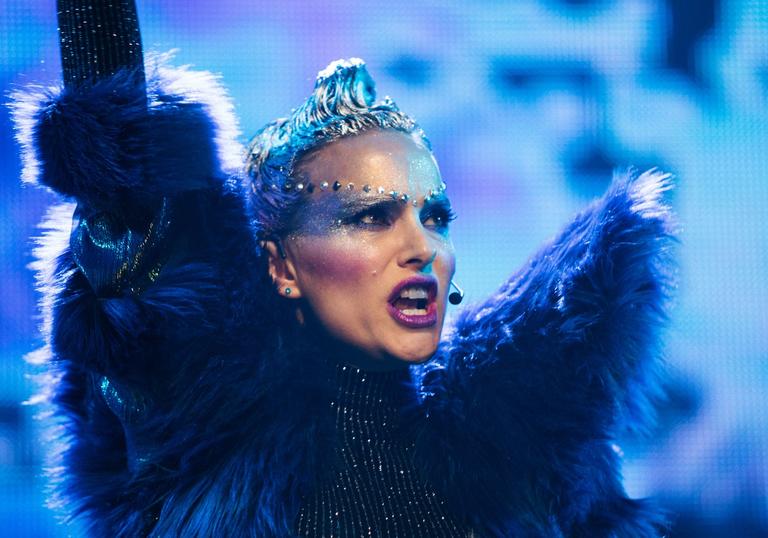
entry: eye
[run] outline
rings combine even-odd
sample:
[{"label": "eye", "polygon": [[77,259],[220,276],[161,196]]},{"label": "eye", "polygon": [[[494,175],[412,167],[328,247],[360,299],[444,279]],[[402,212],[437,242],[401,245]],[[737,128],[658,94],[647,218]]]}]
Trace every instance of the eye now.
[{"label": "eye", "polygon": [[387,209],[380,207],[373,207],[364,210],[356,214],[347,221],[347,223],[365,228],[385,227],[391,225],[391,217]]},{"label": "eye", "polygon": [[422,216],[422,221],[425,226],[441,230],[447,229],[450,222],[456,219],[456,215],[449,206],[439,206],[431,207],[426,210]]}]

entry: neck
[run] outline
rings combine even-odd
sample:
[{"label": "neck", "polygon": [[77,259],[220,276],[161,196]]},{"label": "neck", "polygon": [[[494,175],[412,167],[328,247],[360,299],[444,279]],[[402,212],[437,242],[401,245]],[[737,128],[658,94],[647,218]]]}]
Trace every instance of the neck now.
[{"label": "neck", "polygon": [[346,355],[342,354],[336,356],[350,358],[346,361],[349,365],[364,371],[374,373],[401,372],[408,371],[409,363],[393,357],[379,358],[374,358],[361,353],[357,355]]},{"label": "neck", "polygon": [[345,364],[367,372],[382,372],[407,371],[411,363],[392,356],[375,356],[360,348],[341,341],[331,335],[315,320],[308,320],[305,330],[310,341],[315,342],[318,349],[322,350],[322,355],[330,358],[331,362]]},{"label": "neck", "polygon": [[408,370],[404,369],[384,371],[376,371],[364,370],[355,366],[342,363],[336,363],[336,379],[338,390],[337,396],[355,406],[370,405],[377,406],[383,404],[396,404],[400,398],[409,392],[409,386],[410,374]]}]

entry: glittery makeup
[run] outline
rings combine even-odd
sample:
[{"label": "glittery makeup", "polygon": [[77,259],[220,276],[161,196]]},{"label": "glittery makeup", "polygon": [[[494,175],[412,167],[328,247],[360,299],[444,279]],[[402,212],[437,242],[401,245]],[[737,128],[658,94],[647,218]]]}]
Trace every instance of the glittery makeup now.
[{"label": "glittery makeup", "polygon": [[[418,362],[431,356],[439,341],[454,264],[453,248],[448,231],[453,215],[445,188],[434,160],[428,150],[405,134],[390,131],[369,133],[337,141],[316,152],[302,168],[301,182],[313,182],[320,187],[312,194],[301,193],[306,197],[297,213],[297,226],[285,237],[284,245],[294,272],[294,284],[317,318],[333,336],[361,351],[361,360],[402,367],[402,362]],[[415,282],[426,277],[433,285],[426,306],[421,298],[424,291],[415,283],[395,299],[390,295],[404,282]],[[335,182],[340,185],[336,192],[332,187]]]},{"label": "glittery makeup", "polygon": [[455,218],[449,199],[443,192],[430,196],[429,193],[421,197],[421,206],[402,202],[410,200],[410,195],[404,193],[394,197],[389,193],[368,192],[363,192],[356,193],[340,193],[335,196],[318,197],[317,201],[308,202],[301,214],[293,231],[290,235],[294,237],[298,235],[323,235],[348,231],[378,229],[392,222],[403,212],[409,210],[418,210],[420,219],[425,225],[442,233],[447,233],[448,223]]}]

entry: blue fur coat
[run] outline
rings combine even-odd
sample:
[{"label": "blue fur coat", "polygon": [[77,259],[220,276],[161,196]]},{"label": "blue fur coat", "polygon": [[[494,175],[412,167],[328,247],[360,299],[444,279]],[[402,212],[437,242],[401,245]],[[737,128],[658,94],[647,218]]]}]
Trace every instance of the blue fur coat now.
[{"label": "blue fur coat", "polygon": [[[250,220],[236,169],[241,157],[231,105],[217,81],[209,75],[159,65],[149,70],[148,95],[133,90],[124,72],[77,93],[65,90],[28,91],[15,96],[15,119],[25,164],[24,179],[60,192],[68,202],[50,211],[36,254],[46,343],[32,358],[45,367],[42,398],[51,410],[51,504],[70,518],[82,520],[94,536],[291,536],[302,498],[316,481],[333,440],[333,421],[325,410],[332,388],[323,366],[307,359],[307,350],[271,338],[281,325],[264,260],[254,238],[258,223]],[[444,497],[455,514],[483,537],[650,537],[662,534],[665,519],[645,501],[629,499],[622,488],[619,457],[612,442],[621,429],[644,422],[657,387],[658,337],[673,284],[669,258],[675,235],[664,194],[671,186],[667,175],[654,172],[617,174],[607,193],[585,210],[486,301],[464,309],[430,362],[412,370],[414,402],[405,409],[416,445],[416,468]],[[98,243],[100,233],[110,236],[109,249]],[[113,394],[104,390],[105,382],[121,389]],[[127,252],[134,263],[120,265]]]}]

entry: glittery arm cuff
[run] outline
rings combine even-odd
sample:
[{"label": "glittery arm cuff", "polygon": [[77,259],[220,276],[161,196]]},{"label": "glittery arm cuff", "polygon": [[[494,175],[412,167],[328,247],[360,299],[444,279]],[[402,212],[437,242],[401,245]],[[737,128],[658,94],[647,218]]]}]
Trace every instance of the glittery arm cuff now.
[{"label": "glittery arm cuff", "polygon": [[142,46],[135,0],[58,0],[57,9],[62,67],[65,86],[69,88],[96,81],[110,76],[123,69],[133,72],[137,84],[143,84],[144,80]]}]

